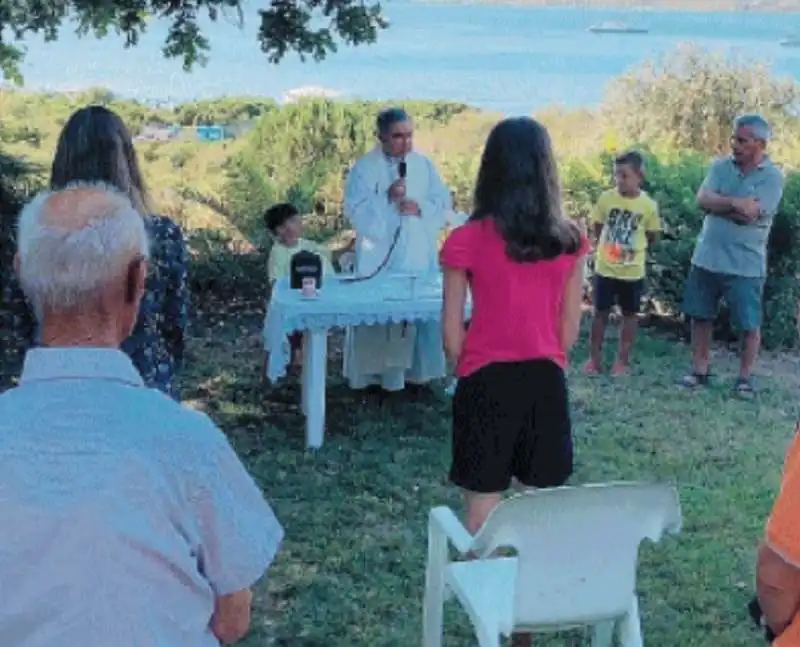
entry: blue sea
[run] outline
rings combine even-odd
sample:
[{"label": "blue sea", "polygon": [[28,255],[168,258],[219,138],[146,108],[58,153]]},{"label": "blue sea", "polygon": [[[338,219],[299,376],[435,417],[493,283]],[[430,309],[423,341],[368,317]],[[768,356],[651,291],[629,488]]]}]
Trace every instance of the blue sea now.
[{"label": "blue sea", "polygon": [[[177,60],[164,60],[160,52],[167,26],[155,21],[136,49],[124,49],[122,37],[113,35],[103,40],[76,37],[70,28],[64,29],[58,41],[49,43],[35,37],[25,43],[28,53],[23,68],[27,89],[72,90],[101,85],[119,94],[143,100],[179,101],[229,95],[254,95],[285,99],[287,92],[308,87],[322,88],[345,98],[382,99],[451,99],[507,114],[524,114],[552,104],[574,107],[598,104],[609,81],[639,63],[674,50],[679,44],[689,43],[767,62],[777,75],[800,76],[800,48],[780,47],[780,39],[800,34],[800,14],[694,13],[546,8],[484,4],[438,4],[408,0],[388,0],[384,8],[392,26],[381,34],[376,45],[342,49],[323,63],[303,62],[292,55],[278,65],[269,65],[256,40],[257,15],[249,2],[241,30],[233,18],[205,25],[213,47],[208,65],[186,74]],[[588,27],[606,21],[620,21],[650,30],[646,35],[590,34]]]}]

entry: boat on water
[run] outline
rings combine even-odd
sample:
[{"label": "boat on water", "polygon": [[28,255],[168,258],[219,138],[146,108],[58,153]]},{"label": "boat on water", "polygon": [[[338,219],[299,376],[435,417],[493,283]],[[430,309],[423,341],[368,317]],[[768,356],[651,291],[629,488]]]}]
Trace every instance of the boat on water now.
[{"label": "boat on water", "polygon": [[647,28],[638,27],[634,27],[621,22],[608,21],[589,27],[588,31],[592,33],[603,33],[626,34],[645,34],[650,32]]},{"label": "boat on water", "polygon": [[305,86],[289,90],[283,94],[282,99],[283,103],[295,103],[304,99],[335,99],[341,96],[340,92],[327,88],[316,86]]}]

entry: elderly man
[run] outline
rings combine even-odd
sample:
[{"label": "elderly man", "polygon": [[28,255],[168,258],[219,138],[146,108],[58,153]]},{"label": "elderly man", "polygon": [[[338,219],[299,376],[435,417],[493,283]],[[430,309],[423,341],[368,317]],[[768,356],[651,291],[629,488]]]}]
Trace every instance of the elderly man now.
[{"label": "elderly man", "polygon": [[40,322],[42,346],[28,352],[19,386],[0,395],[0,513],[4,530],[0,539],[0,577],[6,593],[0,606],[0,645],[19,647],[93,646],[122,644],[140,647],[210,647],[235,642],[246,633],[250,620],[251,586],[264,574],[279,546],[284,531],[220,430],[205,415],[182,407],[158,391],[147,388],[128,357],[118,348],[134,327],[147,272],[148,242],[142,218],[125,195],[103,186],[74,186],[55,193],[42,193],[26,206],[20,217],[16,264],[21,284]]},{"label": "elderly man", "polygon": [[[401,109],[391,108],[381,112],[377,119],[378,145],[354,165],[347,177],[344,200],[344,213],[356,231],[356,273],[367,276],[380,271],[423,275],[438,270],[438,239],[445,222],[445,214],[450,205],[450,195],[430,159],[413,151],[413,124],[408,114]],[[445,367],[439,323],[421,322],[413,325],[405,323],[389,325],[362,326],[348,331],[344,361],[344,372],[352,389],[378,388],[387,391],[401,391],[407,384],[422,385],[433,379],[444,376]]]},{"label": "elderly man", "polygon": [[743,333],[739,375],[734,386],[734,393],[742,397],[752,397],[755,392],[751,380],[751,372],[759,349],[763,291],[766,274],[767,245],[770,231],[782,196],[783,176],[766,155],[765,149],[770,138],[770,126],[760,115],[744,115],[735,120],[732,142],[732,156],[715,161],[699,191],[696,199],[707,214],[696,246],[684,292],[684,314],[692,319],[692,371],[678,382],[688,389],[706,385],[709,381],[709,358],[713,327],[720,300],[723,296],[730,307],[734,326]]}]

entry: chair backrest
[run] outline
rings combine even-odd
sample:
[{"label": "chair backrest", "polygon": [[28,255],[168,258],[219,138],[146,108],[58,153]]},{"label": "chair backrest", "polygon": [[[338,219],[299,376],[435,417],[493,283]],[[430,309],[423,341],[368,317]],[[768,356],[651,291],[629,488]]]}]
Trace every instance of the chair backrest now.
[{"label": "chair backrest", "polygon": [[510,498],[497,506],[475,537],[473,549],[478,555],[486,555],[500,547],[514,547],[518,554],[518,562],[515,597],[515,622],[522,623],[533,618],[541,618],[546,606],[552,605],[551,615],[557,617],[561,613],[574,613],[578,617],[600,617],[627,610],[635,589],[638,548],[643,538],[659,541],[664,532],[679,533],[682,521],[678,493],[674,487],[664,484],[626,483],[603,484],[533,490]]}]

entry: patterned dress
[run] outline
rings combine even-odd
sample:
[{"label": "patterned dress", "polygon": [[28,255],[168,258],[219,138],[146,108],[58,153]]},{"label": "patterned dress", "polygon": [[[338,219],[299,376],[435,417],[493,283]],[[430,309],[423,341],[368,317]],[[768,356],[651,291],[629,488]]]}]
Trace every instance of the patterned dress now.
[{"label": "patterned dress", "polygon": [[[122,350],[128,354],[141,375],[146,385],[158,389],[178,401],[179,391],[177,376],[183,361],[190,295],[188,287],[188,251],[180,227],[169,218],[153,215],[147,219],[146,224],[151,244],[151,256],[145,293],[133,333],[122,343]],[[35,319],[22,292],[13,276],[9,276],[4,283],[0,309],[0,387],[9,386],[10,378],[19,374],[25,351],[38,343]]]},{"label": "patterned dress", "polygon": [[[15,227],[3,222],[0,231],[0,392],[14,385],[16,380],[20,374],[26,350],[30,347],[34,338],[35,323],[32,311],[28,306],[14,276],[13,263],[16,246],[13,234]],[[2,213],[0,216],[14,220],[10,214]]]}]

